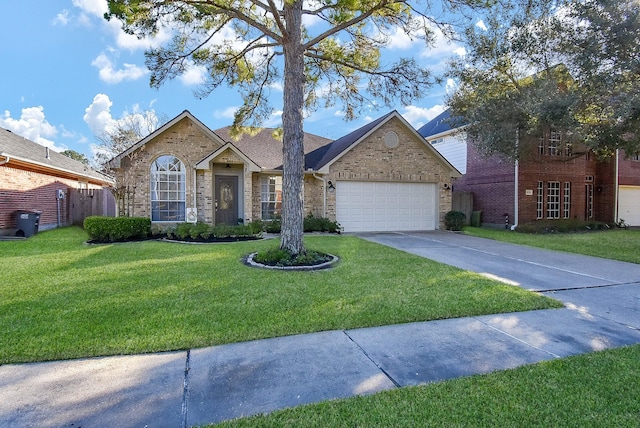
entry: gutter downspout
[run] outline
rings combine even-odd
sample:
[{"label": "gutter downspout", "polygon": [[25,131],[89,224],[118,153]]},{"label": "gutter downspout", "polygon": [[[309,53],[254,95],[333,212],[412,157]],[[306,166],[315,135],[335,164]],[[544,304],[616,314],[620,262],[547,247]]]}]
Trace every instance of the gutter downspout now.
[{"label": "gutter downspout", "polygon": [[516,152],[518,157],[516,157],[514,169],[514,223],[510,228],[512,231],[515,230],[518,225],[519,219],[519,200],[518,196],[519,190],[519,159],[518,161],[519,153],[519,128],[516,131]]},{"label": "gutter downspout", "polygon": [[327,208],[326,210],[327,203],[327,199],[326,182],[324,177],[318,177],[316,172],[313,172],[312,176],[318,180],[322,181],[323,183],[323,217],[328,217],[327,214]]},{"label": "gutter downspout", "polygon": [[616,223],[619,223],[619,206],[618,208],[619,200],[619,149],[616,149],[615,156],[616,156],[615,169],[615,181],[614,186],[615,184],[614,199],[614,218]]},{"label": "gutter downspout", "polygon": [[3,154],[0,155],[6,158],[2,161],[0,161],[0,166],[4,165],[9,163],[10,159],[11,159],[9,155]]},{"label": "gutter downspout", "polygon": [[197,209],[196,202],[197,204],[197,199],[196,194],[197,190],[196,185],[197,185],[196,181],[197,171],[196,167],[194,165],[193,172],[193,185],[192,192],[193,208]]}]

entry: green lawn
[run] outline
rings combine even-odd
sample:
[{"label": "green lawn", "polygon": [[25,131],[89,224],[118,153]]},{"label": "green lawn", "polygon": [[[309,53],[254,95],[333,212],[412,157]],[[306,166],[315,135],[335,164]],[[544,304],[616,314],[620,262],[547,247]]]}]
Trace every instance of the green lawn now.
[{"label": "green lawn", "polygon": [[305,240],[307,247],[341,256],[341,262],[334,269],[311,272],[289,272],[262,270],[242,265],[241,258],[251,252],[278,244],[272,240],[222,244],[194,245],[152,241],[106,245],[86,245],[86,233],[77,227],[42,232],[24,241],[1,241],[0,248],[3,272],[0,290],[0,364],[194,348],[217,344],[325,330],[340,329],[555,307],[562,306],[556,301],[461,270],[349,236],[307,236]]},{"label": "green lawn", "polygon": [[635,263],[640,263],[640,230],[635,229],[629,230],[617,230],[554,234],[530,234],[520,233],[499,229],[494,229],[471,227],[465,227],[464,232],[470,235],[492,239],[524,245],[539,247],[547,249],[575,253]]},{"label": "green lawn", "polygon": [[588,354],[521,367],[516,369],[457,379],[440,383],[397,389],[372,395],[330,401],[278,411],[268,415],[239,419],[222,423],[220,427],[414,427],[620,427],[638,428],[640,423],[640,346],[629,347]]}]

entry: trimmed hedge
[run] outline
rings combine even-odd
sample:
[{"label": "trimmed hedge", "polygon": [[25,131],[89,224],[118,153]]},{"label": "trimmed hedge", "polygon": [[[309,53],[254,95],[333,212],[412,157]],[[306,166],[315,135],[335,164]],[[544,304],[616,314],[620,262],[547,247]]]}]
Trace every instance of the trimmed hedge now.
[{"label": "trimmed hedge", "polygon": [[166,234],[169,239],[186,241],[209,242],[227,240],[233,240],[256,239],[260,237],[262,230],[262,223],[252,222],[246,225],[225,225],[223,224],[212,226],[202,222],[194,223],[180,223],[171,228],[166,229]]},{"label": "trimmed hedge", "polygon": [[556,220],[539,220],[532,222],[518,225],[515,230],[516,232],[532,234],[561,233],[579,232],[603,230],[608,230],[616,228],[616,224],[614,223],[599,222],[595,221],[584,221],[576,219],[560,219]]},{"label": "trimmed hedge", "polygon": [[90,240],[98,242],[115,242],[145,239],[151,235],[151,221],[149,218],[131,217],[116,217],[90,216],[85,219],[83,225],[85,231],[89,234]]},{"label": "trimmed hedge", "polygon": [[462,230],[465,224],[466,219],[466,215],[462,212],[458,211],[450,211],[445,214],[444,220],[446,229],[454,231],[458,231]]}]

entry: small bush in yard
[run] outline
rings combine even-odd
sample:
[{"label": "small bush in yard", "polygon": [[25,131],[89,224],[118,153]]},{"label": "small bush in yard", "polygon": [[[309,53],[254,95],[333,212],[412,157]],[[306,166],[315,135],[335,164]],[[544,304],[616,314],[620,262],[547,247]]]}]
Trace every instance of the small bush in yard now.
[{"label": "small bush in yard", "polygon": [[260,251],[254,256],[253,260],[258,263],[269,266],[277,266],[281,267],[296,266],[314,266],[333,260],[332,256],[324,253],[308,250],[303,254],[299,254],[295,256],[287,250],[278,248],[273,248],[268,250]]},{"label": "small bush in yard", "polygon": [[454,231],[458,231],[462,230],[465,224],[466,219],[466,215],[462,212],[458,211],[450,211],[445,214],[444,222],[445,220],[445,225],[446,229]]},{"label": "small bush in yard", "polygon": [[116,217],[90,216],[85,219],[83,225],[84,229],[89,235],[91,241],[102,242],[120,242],[124,241],[146,239],[151,235],[151,220],[147,218],[133,217]]},{"label": "small bush in yard", "polygon": [[341,228],[338,222],[329,220],[330,219],[314,216],[311,212],[304,218],[303,225],[304,232],[319,232],[340,233]]},{"label": "small bush in yard", "polygon": [[534,234],[559,233],[584,232],[588,231],[607,230],[615,228],[615,224],[609,224],[604,222],[590,221],[586,221],[575,219],[561,219],[557,220],[540,220],[524,224],[521,224],[516,227],[516,232]]},{"label": "small bush in yard", "polygon": [[257,225],[252,222],[247,225],[227,225],[223,224],[212,226],[202,222],[196,223],[180,223],[172,227],[167,229],[166,233],[168,238],[177,240],[199,242],[231,241],[255,239],[259,238],[261,233],[261,225]]}]

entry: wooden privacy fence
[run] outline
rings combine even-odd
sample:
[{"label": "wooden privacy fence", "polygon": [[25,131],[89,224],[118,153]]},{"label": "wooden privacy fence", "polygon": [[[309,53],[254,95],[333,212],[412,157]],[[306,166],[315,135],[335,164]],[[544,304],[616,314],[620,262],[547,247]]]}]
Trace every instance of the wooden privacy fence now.
[{"label": "wooden privacy fence", "polygon": [[109,189],[68,189],[67,199],[68,205],[68,219],[67,224],[71,224],[82,225],[86,217],[95,215],[106,216],[115,216],[115,199]]},{"label": "wooden privacy fence", "polygon": [[458,211],[463,212],[466,216],[466,225],[470,224],[472,218],[473,206],[473,193],[469,192],[455,192],[455,190],[452,194],[452,211]]}]

